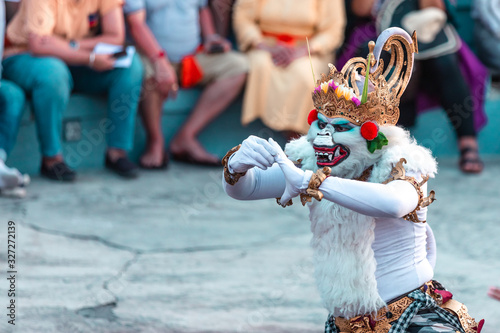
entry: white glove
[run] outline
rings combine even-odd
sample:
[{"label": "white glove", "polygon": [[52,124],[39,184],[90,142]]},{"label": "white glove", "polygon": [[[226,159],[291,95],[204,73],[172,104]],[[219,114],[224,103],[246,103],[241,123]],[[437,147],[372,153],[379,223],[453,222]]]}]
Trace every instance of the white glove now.
[{"label": "white glove", "polygon": [[286,155],[282,149],[277,142],[270,138],[269,141],[276,152],[275,160],[279,165],[285,177],[286,183],[286,187],[283,193],[279,202],[284,208],[289,201],[293,198],[297,196],[301,193],[305,193],[305,190],[308,188],[310,179],[313,173],[311,170],[304,171],[296,166]]},{"label": "white glove", "polygon": [[240,149],[229,158],[228,165],[229,171],[232,173],[241,173],[255,167],[265,170],[275,162],[275,158],[276,152],[270,143],[263,139],[256,136],[250,136],[242,142]]}]

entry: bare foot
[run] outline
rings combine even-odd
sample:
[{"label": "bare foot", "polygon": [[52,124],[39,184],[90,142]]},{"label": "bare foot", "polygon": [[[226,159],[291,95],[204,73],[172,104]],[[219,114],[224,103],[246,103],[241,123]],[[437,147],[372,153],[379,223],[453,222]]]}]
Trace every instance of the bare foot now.
[{"label": "bare foot", "polygon": [[198,140],[194,139],[181,138],[177,138],[172,141],[170,146],[170,150],[175,159],[186,162],[195,164],[216,165],[220,165],[220,159],[216,156],[209,153],[205,150]]},{"label": "bare foot", "polygon": [[119,159],[123,157],[127,157],[127,153],[124,150],[116,148],[108,148],[107,153],[107,154],[109,158],[112,162],[116,162]]},{"label": "bare foot", "polygon": [[162,167],[165,163],[165,158],[164,145],[162,141],[157,143],[152,143],[148,144],[146,150],[143,154],[140,159],[140,166],[144,168],[158,168]]}]

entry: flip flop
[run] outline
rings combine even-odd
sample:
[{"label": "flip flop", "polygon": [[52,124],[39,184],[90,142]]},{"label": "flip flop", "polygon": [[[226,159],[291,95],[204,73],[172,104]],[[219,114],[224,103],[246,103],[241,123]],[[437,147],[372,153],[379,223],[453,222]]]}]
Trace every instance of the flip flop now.
[{"label": "flip flop", "polygon": [[139,167],[143,169],[150,170],[164,170],[168,168],[169,162],[169,157],[167,152],[165,152],[162,160],[161,164],[156,166],[150,166],[143,164],[140,160],[139,163]]},{"label": "flip flop", "polygon": [[[484,167],[484,164],[479,157],[478,150],[477,148],[471,147],[465,147],[460,150],[460,155],[459,166],[461,171],[465,173],[476,174],[477,174],[481,173]],[[470,164],[474,163],[480,166],[480,167],[477,171],[475,170],[469,170],[465,169],[465,165],[469,163]],[[475,153],[475,157],[467,157],[465,156],[470,153]]]},{"label": "flip flop", "polygon": [[220,167],[221,167],[222,163],[220,159],[216,162],[200,160],[194,158],[191,154],[185,152],[183,153],[174,153],[172,154],[172,158],[177,161],[189,164],[205,166]]}]

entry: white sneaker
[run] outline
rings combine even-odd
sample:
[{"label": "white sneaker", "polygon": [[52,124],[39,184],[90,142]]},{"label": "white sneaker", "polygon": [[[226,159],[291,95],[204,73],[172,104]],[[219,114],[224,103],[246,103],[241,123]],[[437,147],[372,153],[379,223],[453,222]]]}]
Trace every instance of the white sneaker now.
[{"label": "white sneaker", "polygon": [[24,187],[30,183],[30,179],[29,175],[24,175],[20,173],[17,169],[7,167],[4,162],[0,158],[0,194],[3,196],[19,198],[24,198],[26,195],[26,190]]},{"label": "white sneaker", "polygon": [[14,170],[6,166],[4,162],[0,159],[0,189],[10,189],[18,186],[20,180],[19,178],[18,171],[14,169]]}]

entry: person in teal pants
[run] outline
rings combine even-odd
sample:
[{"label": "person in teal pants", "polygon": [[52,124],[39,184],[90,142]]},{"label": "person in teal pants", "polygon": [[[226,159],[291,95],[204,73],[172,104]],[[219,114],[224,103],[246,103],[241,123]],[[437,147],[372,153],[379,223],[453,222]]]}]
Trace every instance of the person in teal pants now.
[{"label": "person in teal pants", "polygon": [[[132,148],[136,114],[142,82],[142,64],[136,55],[128,68],[114,68],[115,60],[111,54],[96,54],[93,50],[98,43],[123,45],[125,37],[123,15],[119,0],[102,0],[91,2],[63,2],[55,0],[22,2],[19,10],[7,27],[7,37],[11,46],[6,48],[3,62],[4,76],[19,85],[31,99],[33,113],[35,117],[42,155],[41,174],[51,179],[66,181],[73,181],[77,174],[64,162],[61,145],[62,116],[67,106],[72,91],[93,94],[108,94],[108,108],[106,126],[101,129],[107,138],[106,167],[124,177],[131,178],[138,176],[138,167],[128,159],[127,152]],[[67,19],[58,21],[62,16]]]}]

